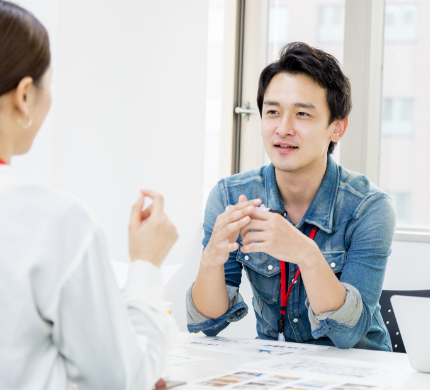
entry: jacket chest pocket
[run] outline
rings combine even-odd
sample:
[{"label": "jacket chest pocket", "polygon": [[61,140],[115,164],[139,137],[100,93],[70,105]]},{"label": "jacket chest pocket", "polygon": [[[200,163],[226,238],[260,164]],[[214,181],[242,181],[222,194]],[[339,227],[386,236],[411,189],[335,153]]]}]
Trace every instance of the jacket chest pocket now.
[{"label": "jacket chest pocket", "polygon": [[335,274],[337,274],[338,278],[340,278],[340,275],[344,267],[345,262],[346,258],[346,251],[328,251],[326,252],[322,252],[323,255],[329,265]]},{"label": "jacket chest pocket", "polygon": [[238,250],[237,261],[243,265],[246,273],[251,285],[254,295],[263,299],[267,304],[277,304],[278,302],[280,283],[280,265],[278,260],[264,253],[257,253],[245,254]]}]

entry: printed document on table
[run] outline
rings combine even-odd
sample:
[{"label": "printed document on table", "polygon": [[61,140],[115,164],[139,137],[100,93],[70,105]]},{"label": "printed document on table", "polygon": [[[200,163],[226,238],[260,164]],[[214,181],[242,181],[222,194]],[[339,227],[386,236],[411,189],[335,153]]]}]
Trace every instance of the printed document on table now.
[{"label": "printed document on table", "polygon": [[220,337],[198,337],[194,338],[189,338],[182,340],[176,342],[175,347],[190,348],[215,352],[219,352],[235,354],[240,354],[259,357],[268,357],[283,356],[293,354],[318,351],[327,349],[328,347],[315,345],[292,343],[272,341],[271,340],[251,339],[238,340]]},{"label": "printed document on table", "polygon": [[330,380],[346,381],[364,385],[378,385],[384,382],[414,373],[414,370],[391,365],[343,359],[300,355],[302,356],[286,356],[275,359],[269,359],[248,363],[241,365],[248,368],[267,370],[273,370],[286,375],[300,375],[315,378]]},{"label": "printed document on table", "polygon": [[217,388],[223,390],[317,390],[377,390],[384,388],[380,386],[355,384],[344,380],[333,380],[310,377],[306,375],[290,375],[278,374],[268,371],[262,370],[239,369],[203,379],[187,384],[187,388],[207,390]]},{"label": "printed document on table", "polygon": [[167,357],[167,364],[174,365],[179,365],[189,363],[195,363],[195,362],[211,360],[211,359],[196,356],[192,356],[183,354],[169,354]]}]

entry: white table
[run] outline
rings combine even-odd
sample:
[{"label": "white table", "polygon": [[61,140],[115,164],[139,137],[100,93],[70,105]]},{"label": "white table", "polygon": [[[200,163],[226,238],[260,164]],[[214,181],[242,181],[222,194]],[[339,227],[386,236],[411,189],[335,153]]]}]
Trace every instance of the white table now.
[{"label": "white table", "polygon": [[[210,360],[180,365],[168,365],[167,372],[171,380],[175,380],[189,382],[202,379],[206,377],[213,376],[232,370],[238,365],[248,362],[262,360],[262,357],[253,357],[237,354],[231,354],[193,349],[175,347],[171,352],[173,354],[183,354],[204,357],[212,359]],[[355,349],[343,350],[331,347],[329,349],[317,352],[310,353],[311,355],[371,362],[388,364],[406,368],[410,368],[409,360],[406,354],[400,353],[393,353],[377,351],[371,351]],[[416,390],[430,390],[430,374],[417,373],[397,379],[389,383],[389,389]],[[199,335],[181,332],[178,338],[183,339],[189,337],[195,337]],[[177,387],[178,390],[187,386]]]}]

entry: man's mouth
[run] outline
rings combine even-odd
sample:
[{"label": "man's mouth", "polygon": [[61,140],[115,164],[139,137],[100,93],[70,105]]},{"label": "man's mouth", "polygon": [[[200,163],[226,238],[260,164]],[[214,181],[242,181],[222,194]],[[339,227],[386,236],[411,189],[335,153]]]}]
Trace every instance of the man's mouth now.
[{"label": "man's mouth", "polygon": [[275,147],[278,147],[288,149],[297,149],[298,147],[293,146],[289,145],[285,145],[275,144]]}]

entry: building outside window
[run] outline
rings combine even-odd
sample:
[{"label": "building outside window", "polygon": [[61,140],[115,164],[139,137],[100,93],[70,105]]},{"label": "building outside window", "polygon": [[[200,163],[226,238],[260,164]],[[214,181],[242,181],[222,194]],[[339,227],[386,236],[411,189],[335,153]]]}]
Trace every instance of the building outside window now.
[{"label": "building outside window", "polygon": [[412,136],[413,132],[413,122],[414,102],[412,98],[387,98],[383,100],[382,109],[382,115],[381,132],[382,136]]},{"label": "building outside window", "polygon": [[344,39],[345,9],[343,5],[324,5],[319,7],[318,39],[319,42],[330,43],[342,43]]},{"label": "building outside window", "polygon": [[426,20],[430,14],[430,1],[424,0],[409,1],[385,0],[385,25],[383,71],[380,164],[379,187],[392,196],[396,209],[398,226],[430,228],[430,204],[428,200],[430,191],[430,182],[428,178],[428,168],[430,164],[430,154],[427,149],[430,142],[430,133],[429,129],[430,115],[428,93],[430,89],[430,32]]},{"label": "building outside window", "polygon": [[411,42],[417,40],[418,28],[418,4],[414,3],[395,3],[390,1],[386,3],[385,16],[385,29],[384,33],[386,42]]},{"label": "building outside window", "polygon": [[411,205],[411,197],[409,193],[389,193],[388,195],[390,196],[394,204],[396,211],[397,226],[405,226],[410,225],[410,221],[411,213],[410,215]]}]

